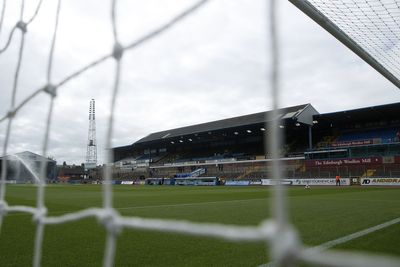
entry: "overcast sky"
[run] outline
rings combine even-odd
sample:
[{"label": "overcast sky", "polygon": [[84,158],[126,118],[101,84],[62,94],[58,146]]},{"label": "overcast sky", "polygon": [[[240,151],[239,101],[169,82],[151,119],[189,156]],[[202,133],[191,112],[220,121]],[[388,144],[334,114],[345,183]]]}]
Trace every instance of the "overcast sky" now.
[{"label": "overcast sky", "polygon": [[[116,117],[113,146],[128,145],[153,132],[263,111],[271,107],[266,98],[268,87],[267,67],[269,58],[265,0],[214,0],[171,30],[143,45],[124,54],[120,93],[117,102]],[[282,73],[281,107],[310,103],[321,113],[399,102],[400,90],[398,89],[287,1],[279,1],[279,27]],[[104,161],[105,132],[107,128],[114,69],[113,61],[109,60],[78,77],[59,89],[56,99],[48,153],[60,163],[79,164],[85,160],[88,131],[88,112],[90,99],[96,99],[96,118],[99,164]],[[62,3],[53,72],[53,82],[57,83],[69,74],[111,51],[113,44],[110,16],[110,1],[88,0],[69,0]],[[47,63],[57,1],[45,0],[37,17],[28,28],[17,96],[17,104],[45,84]],[[121,43],[126,45],[165,22],[195,2],[190,0],[156,1],[117,1],[117,25]],[[8,153],[31,151],[40,155],[49,100],[49,96],[43,94],[38,96],[19,112],[13,124]],[[16,32],[7,51],[0,55],[0,117],[5,115],[10,106],[13,76],[16,66],[20,33]],[[18,20],[19,1],[8,1],[3,28],[0,34],[0,47],[4,46],[11,28]],[[25,19],[32,16],[37,1],[26,2]],[[0,124],[0,145],[3,150],[6,122]]]}]

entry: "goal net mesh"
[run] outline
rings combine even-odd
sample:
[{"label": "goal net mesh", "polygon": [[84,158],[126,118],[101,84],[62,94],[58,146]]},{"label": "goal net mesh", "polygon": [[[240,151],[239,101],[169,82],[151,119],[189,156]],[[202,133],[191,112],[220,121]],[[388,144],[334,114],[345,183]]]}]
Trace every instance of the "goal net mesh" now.
[{"label": "goal net mesh", "polygon": [[363,1],[357,0],[340,0],[336,1],[316,0],[288,0],[290,1],[332,34],[385,76],[387,78],[400,88],[400,65],[399,61],[400,51],[400,2],[396,0],[367,0]]},{"label": "goal net mesh", "polygon": [[[184,221],[121,216],[113,206],[111,168],[106,166],[103,187],[103,208],[91,208],[58,216],[49,216],[44,201],[46,173],[46,164],[42,161],[37,191],[36,206],[11,205],[6,201],[7,183],[7,160],[3,160],[0,187],[0,228],[5,217],[11,213],[19,212],[32,214],[36,228],[33,256],[33,267],[41,266],[43,236],[47,225],[64,224],[90,217],[95,217],[101,222],[107,233],[103,263],[107,267],[113,266],[118,239],[118,235],[122,229],[143,229],[155,231],[172,232],[190,235],[213,237],[233,241],[263,241],[269,248],[272,261],[269,266],[290,266],[302,263],[330,266],[399,266],[400,262],[397,258],[360,253],[354,253],[331,251],[324,247],[308,247],[302,244],[296,231],[288,220],[288,210],[285,204],[286,198],[285,188],[278,183],[274,188],[273,207],[273,216],[257,226],[243,226],[203,223]],[[58,22],[62,17],[62,6],[59,0],[54,13],[53,29],[50,40],[51,44],[47,58],[46,83],[36,89],[27,97],[18,102],[16,96],[19,86],[19,77],[25,48],[25,39],[29,32],[29,26],[39,16],[44,4],[39,0],[32,15],[25,14],[25,1],[21,1],[19,16],[10,32],[6,34],[2,29],[8,1],[3,0],[1,5],[0,34],[3,41],[0,50],[0,55],[7,50],[12,42],[18,42],[17,65],[14,73],[10,104],[8,111],[0,116],[0,123],[5,125],[4,141],[2,145],[2,157],[8,156],[8,149],[13,129],[13,121],[23,108],[39,95],[46,94],[50,97],[42,144],[42,155],[46,157],[48,153],[48,146],[53,118],[54,100],[57,96],[57,90],[96,66],[110,60],[114,62],[114,67],[112,93],[106,143],[107,149],[112,147],[115,106],[121,79],[121,63],[126,53],[167,32],[176,25],[184,22],[187,17],[194,15],[201,8],[206,8],[207,0],[198,1],[159,27],[128,44],[121,44],[116,23],[117,12],[116,1],[110,1],[110,14],[109,18],[114,44],[110,52],[57,81],[53,81],[53,57],[56,47]],[[341,28],[392,73],[398,76],[400,72],[398,60],[399,50],[399,4],[395,1],[309,1]],[[279,109],[279,43],[277,32],[278,21],[275,0],[266,1],[266,16],[270,23],[265,32],[270,42],[269,48],[272,59],[270,63],[271,72],[268,76],[270,97],[273,101],[273,110]],[[268,149],[272,158],[278,159],[279,141],[278,130],[273,130],[268,136]],[[278,160],[274,160],[272,178],[281,179],[281,168]],[[107,162],[113,162],[112,155],[108,154]],[[272,129],[278,129],[277,125],[272,125]],[[19,33],[20,39],[16,38]]]}]

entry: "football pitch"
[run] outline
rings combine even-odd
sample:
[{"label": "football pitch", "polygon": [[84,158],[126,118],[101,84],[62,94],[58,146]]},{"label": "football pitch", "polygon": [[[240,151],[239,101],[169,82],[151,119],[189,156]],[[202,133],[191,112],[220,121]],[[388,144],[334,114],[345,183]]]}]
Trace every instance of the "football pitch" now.
[{"label": "football pitch", "polygon": [[[124,216],[138,216],[146,218],[176,219],[197,222],[207,222],[238,225],[257,225],[270,216],[272,191],[269,187],[226,187],[133,186],[119,185],[113,187],[114,197],[114,205],[119,213]],[[314,187],[309,190],[299,187],[288,188],[289,218],[298,231],[302,242],[309,246],[316,246],[392,220],[400,217],[400,188],[374,188],[354,187],[328,188]],[[257,266],[269,262],[266,243],[258,242],[231,242],[217,239],[154,231],[123,229],[118,237],[115,266]],[[58,225],[46,225],[43,246],[42,266],[102,266],[106,232],[94,217]],[[0,237],[0,266],[32,266],[35,228],[30,214],[12,212],[5,217]],[[50,216],[57,216],[92,207],[102,207],[102,187],[98,185],[48,185],[46,189],[46,204]],[[363,251],[400,256],[400,223],[396,223],[388,227],[335,246],[332,248],[350,251]],[[6,199],[9,205],[22,205],[35,206],[37,187],[25,185],[7,186]]]}]

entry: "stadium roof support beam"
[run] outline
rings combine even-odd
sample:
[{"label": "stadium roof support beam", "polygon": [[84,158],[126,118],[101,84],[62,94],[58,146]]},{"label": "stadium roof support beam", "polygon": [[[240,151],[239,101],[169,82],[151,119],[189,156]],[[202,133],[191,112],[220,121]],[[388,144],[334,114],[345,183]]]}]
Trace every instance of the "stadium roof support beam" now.
[{"label": "stadium roof support beam", "polygon": [[373,57],[366,51],[344,32],[329,19],[311,4],[306,0],[288,0],[293,4],[327,31],[351,50],[386,78],[396,86],[400,89],[400,80],[389,71]]}]

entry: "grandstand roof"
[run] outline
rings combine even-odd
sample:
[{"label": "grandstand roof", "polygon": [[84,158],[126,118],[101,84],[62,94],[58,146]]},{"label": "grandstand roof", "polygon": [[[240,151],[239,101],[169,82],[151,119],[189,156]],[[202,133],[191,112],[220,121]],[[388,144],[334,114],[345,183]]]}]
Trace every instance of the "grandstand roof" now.
[{"label": "grandstand roof", "polygon": [[314,116],[315,120],[317,120],[319,124],[322,123],[334,123],[335,125],[352,122],[366,122],[371,121],[394,120],[399,120],[400,108],[400,102],[396,103],[382,105],[349,110],[330,113],[320,114]]},{"label": "grandstand roof", "polygon": [[[265,123],[267,118],[271,115],[271,110],[266,112],[262,112],[241,116],[220,120],[194,125],[178,128],[152,133],[136,142],[135,144],[139,144],[159,140],[193,134],[213,131],[238,127]],[[278,110],[279,116],[275,119],[292,119],[304,123],[312,123],[312,116],[319,113],[310,104],[301,105],[284,108]]]},{"label": "grandstand roof", "polygon": [[17,153],[8,155],[7,155],[4,157],[0,157],[0,159],[6,158],[4,159],[10,160],[8,159],[15,160],[16,158],[16,157],[20,159],[32,162],[33,161],[41,161],[43,160],[45,162],[56,162],[55,160],[45,157],[42,156],[29,151],[25,151]]}]

